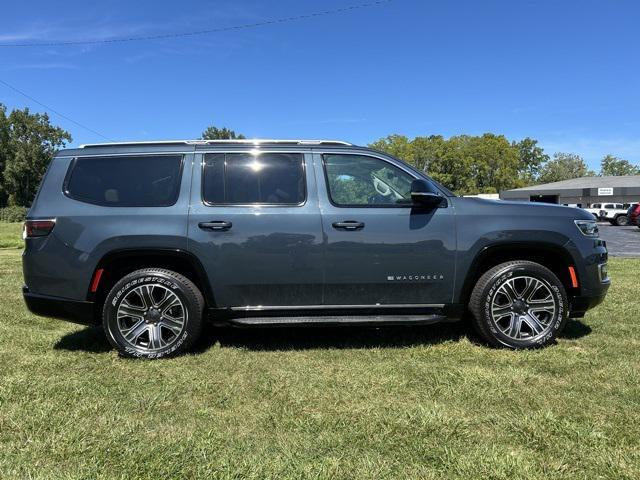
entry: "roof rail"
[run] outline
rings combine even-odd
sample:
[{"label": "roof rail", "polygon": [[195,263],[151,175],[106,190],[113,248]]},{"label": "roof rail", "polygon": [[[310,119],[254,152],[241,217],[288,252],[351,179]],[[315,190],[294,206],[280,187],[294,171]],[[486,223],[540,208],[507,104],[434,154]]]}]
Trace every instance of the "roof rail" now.
[{"label": "roof rail", "polygon": [[300,139],[296,140],[278,139],[234,139],[204,140],[177,140],[155,141],[112,142],[106,143],[83,144],[78,148],[85,148],[111,146],[164,145],[182,145],[180,144],[199,145],[233,144],[242,145],[261,145],[265,144],[292,145],[333,145],[354,146],[351,143],[339,140],[304,140]]}]

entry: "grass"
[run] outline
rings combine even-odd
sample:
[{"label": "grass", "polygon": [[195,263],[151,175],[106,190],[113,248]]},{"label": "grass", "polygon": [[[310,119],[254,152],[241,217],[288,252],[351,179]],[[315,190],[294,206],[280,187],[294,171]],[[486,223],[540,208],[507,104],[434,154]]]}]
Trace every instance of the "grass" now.
[{"label": "grass", "polygon": [[21,301],[20,251],[2,250],[0,258],[0,478],[254,478],[460,478],[520,479],[525,478],[640,478],[640,330],[638,326],[637,279],[640,259],[611,259],[613,285],[606,302],[581,321],[572,320],[557,345],[540,351],[514,352],[487,348],[469,341],[461,324],[414,328],[362,329],[211,330],[194,355],[154,362],[121,359],[109,348],[100,331],[28,314]]},{"label": "grass", "polygon": [[0,249],[11,248],[15,249],[18,248],[22,249],[24,245],[21,235],[22,235],[22,223],[0,223]]}]

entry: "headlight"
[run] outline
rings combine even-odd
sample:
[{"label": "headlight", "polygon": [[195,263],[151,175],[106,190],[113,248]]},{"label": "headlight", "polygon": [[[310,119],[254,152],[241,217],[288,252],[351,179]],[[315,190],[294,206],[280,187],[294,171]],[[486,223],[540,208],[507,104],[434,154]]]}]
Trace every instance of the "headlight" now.
[{"label": "headlight", "polygon": [[599,232],[597,222],[593,220],[574,220],[575,224],[583,235],[591,237],[599,237]]}]

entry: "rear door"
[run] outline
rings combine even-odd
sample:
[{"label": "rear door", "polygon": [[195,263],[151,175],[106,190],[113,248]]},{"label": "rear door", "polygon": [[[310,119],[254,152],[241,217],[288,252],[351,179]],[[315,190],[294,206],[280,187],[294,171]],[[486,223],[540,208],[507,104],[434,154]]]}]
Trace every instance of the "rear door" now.
[{"label": "rear door", "polygon": [[313,170],[308,167],[312,156],[302,150],[262,150],[256,149],[196,153],[196,163],[192,183],[188,233],[190,250],[200,258],[207,273],[217,306],[256,310],[282,307],[320,304],[322,293],[322,229]]},{"label": "rear door", "polygon": [[345,150],[317,152],[314,158],[326,245],[324,304],[330,305],[377,306],[438,305],[451,302],[454,282],[456,249],[454,214],[452,205],[429,210],[412,207],[410,199],[410,185],[417,175],[391,159],[362,152]]}]

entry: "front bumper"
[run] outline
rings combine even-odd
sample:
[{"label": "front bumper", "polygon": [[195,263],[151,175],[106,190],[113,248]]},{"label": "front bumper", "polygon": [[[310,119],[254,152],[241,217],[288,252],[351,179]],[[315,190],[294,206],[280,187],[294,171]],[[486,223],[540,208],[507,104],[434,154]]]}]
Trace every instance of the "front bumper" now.
[{"label": "front bumper", "polygon": [[93,302],[72,300],[63,298],[41,295],[30,292],[27,286],[23,286],[23,297],[28,309],[33,313],[40,316],[57,318],[85,325],[96,325],[97,321]]}]

